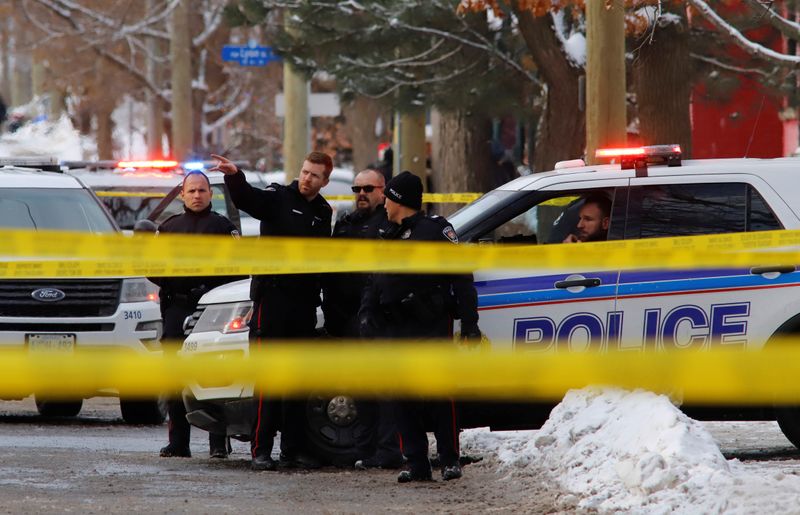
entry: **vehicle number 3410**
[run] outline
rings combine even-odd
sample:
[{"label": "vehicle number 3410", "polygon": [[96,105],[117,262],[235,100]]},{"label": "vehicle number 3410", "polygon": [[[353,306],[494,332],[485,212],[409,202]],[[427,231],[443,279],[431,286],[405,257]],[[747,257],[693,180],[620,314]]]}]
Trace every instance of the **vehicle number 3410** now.
[{"label": "vehicle number 3410", "polygon": [[140,320],[144,317],[141,311],[124,311],[124,320]]}]

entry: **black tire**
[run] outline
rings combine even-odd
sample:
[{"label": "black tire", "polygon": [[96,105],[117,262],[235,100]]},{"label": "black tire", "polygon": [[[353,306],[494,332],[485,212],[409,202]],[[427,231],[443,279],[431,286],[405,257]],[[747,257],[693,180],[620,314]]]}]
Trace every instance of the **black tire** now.
[{"label": "black tire", "polygon": [[[350,467],[361,457],[357,455],[356,448],[357,441],[373,430],[358,414],[352,398],[343,395],[334,397],[328,396],[310,396],[306,403],[306,433],[310,451],[325,463],[341,467]],[[342,417],[329,413],[329,407],[347,405],[347,415]]]},{"label": "black tire", "polygon": [[127,423],[133,425],[160,425],[165,421],[167,412],[167,407],[165,398],[160,397],[156,399],[120,399],[120,407],[123,420]]},{"label": "black tire", "polygon": [[795,447],[800,448],[800,406],[777,406],[774,408],[778,424],[782,432],[786,437]]},{"label": "black tire", "polygon": [[48,417],[73,417],[78,415],[82,407],[83,400],[55,401],[41,399],[35,396],[35,403],[39,414]]}]

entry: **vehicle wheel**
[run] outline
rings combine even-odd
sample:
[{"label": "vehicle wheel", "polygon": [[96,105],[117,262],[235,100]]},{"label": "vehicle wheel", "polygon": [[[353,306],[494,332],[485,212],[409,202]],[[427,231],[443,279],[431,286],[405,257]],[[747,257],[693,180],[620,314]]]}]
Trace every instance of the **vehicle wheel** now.
[{"label": "vehicle wheel", "polygon": [[776,406],[774,409],[779,426],[782,432],[791,443],[800,449],[800,406]]},{"label": "vehicle wheel", "polygon": [[311,451],[324,461],[336,466],[351,466],[359,457],[356,452],[356,442],[373,429],[359,415],[353,398],[343,395],[333,397],[327,396],[311,396],[307,401],[306,406],[307,436]]},{"label": "vehicle wheel", "polygon": [[39,414],[43,416],[52,417],[73,417],[78,415],[82,407],[83,400],[69,401],[53,401],[40,399],[35,396],[35,403]]},{"label": "vehicle wheel", "polygon": [[161,424],[165,421],[167,410],[166,398],[162,397],[155,399],[120,399],[120,406],[123,420],[128,424],[137,425],[157,425]]}]

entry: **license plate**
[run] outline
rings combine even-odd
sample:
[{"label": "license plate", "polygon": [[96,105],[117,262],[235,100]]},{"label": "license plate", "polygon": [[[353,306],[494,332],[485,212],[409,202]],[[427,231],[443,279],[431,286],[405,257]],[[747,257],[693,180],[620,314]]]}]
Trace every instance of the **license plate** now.
[{"label": "license plate", "polygon": [[27,337],[29,351],[36,352],[42,351],[47,352],[73,352],[75,347],[75,334],[29,334]]}]

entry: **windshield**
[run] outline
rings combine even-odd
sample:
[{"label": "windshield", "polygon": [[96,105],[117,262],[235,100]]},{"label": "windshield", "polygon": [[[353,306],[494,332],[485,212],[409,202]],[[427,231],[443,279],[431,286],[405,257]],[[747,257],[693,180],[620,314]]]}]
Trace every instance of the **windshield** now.
[{"label": "windshield", "polygon": [[479,222],[491,213],[508,204],[511,200],[524,194],[524,192],[495,190],[488,193],[472,203],[466,206],[447,218],[455,230],[459,235]]},{"label": "windshield", "polygon": [[81,189],[10,188],[4,189],[0,188],[0,226],[6,228],[44,230],[57,230],[91,232],[112,232],[117,230],[100,205],[89,191]]},{"label": "windshield", "polygon": [[127,186],[116,188],[107,187],[95,189],[95,193],[109,211],[121,229],[131,230],[137,220],[146,218],[161,201],[172,188],[172,186],[158,187],[138,187]]}]

